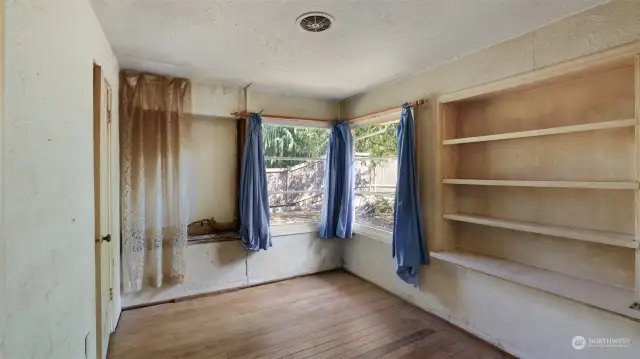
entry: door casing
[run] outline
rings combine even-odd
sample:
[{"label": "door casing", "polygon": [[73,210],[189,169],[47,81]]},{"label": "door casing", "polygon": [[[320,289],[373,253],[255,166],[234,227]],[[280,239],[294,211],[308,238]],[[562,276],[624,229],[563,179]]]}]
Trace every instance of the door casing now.
[{"label": "door casing", "polygon": [[111,156],[111,98],[112,92],[109,84],[104,77],[101,67],[94,64],[94,113],[93,128],[94,150],[94,179],[95,241],[96,307],[96,349],[97,359],[106,359],[110,335],[115,325],[113,318],[115,310],[113,297],[114,269],[114,260],[113,241],[118,239],[112,232],[112,192],[111,173],[112,169]]}]

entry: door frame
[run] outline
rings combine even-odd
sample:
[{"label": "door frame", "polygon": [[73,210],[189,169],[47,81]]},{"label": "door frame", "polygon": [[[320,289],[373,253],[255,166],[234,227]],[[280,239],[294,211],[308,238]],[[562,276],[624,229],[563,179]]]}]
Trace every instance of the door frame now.
[{"label": "door frame", "polygon": [[[108,348],[108,343],[103,344],[103,338],[108,336],[114,331],[117,321],[114,297],[115,267],[115,254],[113,248],[113,240],[119,240],[119,236],[113,234],[113,212],[114,208],[112,178],[113,165],[112,158],[112,118],[111,114],[112,92],[110,85],[104,75],[102,68],[94,62],[93,71],[93,119],[94,183],[94,211],[95,221],[94,225],[95,269],[96,329],[96,351],[97,359],[105,359],[107,352],[103,353],[103,348]],[[108,300],[105,308],[103,308],[103,281],[102,258],[103,254],[109,257],[106,261],[108,270]],[[107,313],[107,321],[108,335],[103,335],[103,319],[105,309]],[[103,112],[106,108],[107,113],[106,124],[104,124]],[[102,241],[107,235],[112,237],[111,241],[107,242]],[[106,160],[106,172],[103,172],[102,160]],[[106,200],[106,208],[102,202]],[[104,133],[102,125],[106,126]],[[104,97],[106,90],[106,102]]]}]

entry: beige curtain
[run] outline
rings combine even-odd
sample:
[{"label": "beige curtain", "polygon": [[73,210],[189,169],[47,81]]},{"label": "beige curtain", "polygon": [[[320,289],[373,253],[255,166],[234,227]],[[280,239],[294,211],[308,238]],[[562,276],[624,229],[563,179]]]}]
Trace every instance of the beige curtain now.
[{"label": "beige curtain", "polygon": [[138,291],[146,286],[157,287],[169,283],[178,283],[183,280],[186,268],[185,253],[187,243],[188,207],[187,178],[187,147],[190,129],[189,119],[185,114],[190,112],[190,84],[189,80],[123,71],[120,80],[120,129],[123,239],[122,246],[122,263],[123,289],[125,293]]}]

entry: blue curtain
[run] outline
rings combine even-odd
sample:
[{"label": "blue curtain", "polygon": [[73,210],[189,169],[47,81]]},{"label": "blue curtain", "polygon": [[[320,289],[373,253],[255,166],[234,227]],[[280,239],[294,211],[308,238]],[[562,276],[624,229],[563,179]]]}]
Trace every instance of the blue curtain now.
[{"label": "blue curtain", "polygon": [[264,160],[264,150],[262,132],[262,120],[258,114],[252,113],[249,119],[249,128],[247,134],[242,163],[240,182],[240,201],[239,205],[241,226],[240,233],[244,247],[251,251],[265,250],[271,247],[269,203],[268,198],[266,171]]},{"label": "blue curtain", "polygon": [[353,234],[353,225],[355,213],[354,204],[354,198],[355,176],[353,139],[350,127],[347,122],[336,122],[332,127],[330,134],[325,166],[324,187],[324,199],[321,219],[320,234],[321,238],[351,238]]},{"label": "blue curtain", "polygon": [[395,207],[393,233],[393,254],[397,264],[397,275],[407,283],[418,286],[420,268],[429,263],[421,221],[420,210],[418,196],[415,165],[414,128],[414,121],[411,109],[408,104],[404,104],[398,129],[398,175],[396,189]]}]

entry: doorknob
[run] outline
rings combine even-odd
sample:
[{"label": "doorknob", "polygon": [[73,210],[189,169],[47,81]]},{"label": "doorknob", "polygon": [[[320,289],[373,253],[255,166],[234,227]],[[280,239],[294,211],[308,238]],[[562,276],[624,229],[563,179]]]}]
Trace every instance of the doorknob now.
[{"label": "doorknob", "polygon": [[111,242],[111,235],[109,234],[107,235],[103,237],[102,236],[102,241]]}]

